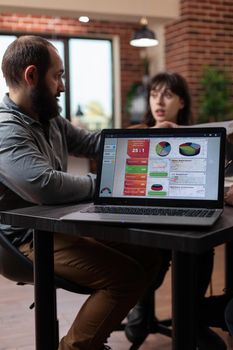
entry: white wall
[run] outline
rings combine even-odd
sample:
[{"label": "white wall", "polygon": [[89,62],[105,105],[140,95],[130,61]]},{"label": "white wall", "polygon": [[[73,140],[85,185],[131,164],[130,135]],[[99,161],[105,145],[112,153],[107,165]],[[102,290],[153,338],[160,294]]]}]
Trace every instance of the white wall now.
[{"label": "white wall", "polygon": [[50,14],[54,16],[59,15],[68,15],[73,17],[81,14],[89,14],[92,18],[99,19],[107,19],[127,21],[138,21],[141,16],[147,16],[149,19],[152,18],[164,20],[173,19],[178,17],[179,5],[179,0],[127,0],[129,1],[121,0],[116,1],[114,0],[37,0],[25,0],[21,2],[18,0],[0,0],[0,11],[29,11],[32,13],[39,13]]}]

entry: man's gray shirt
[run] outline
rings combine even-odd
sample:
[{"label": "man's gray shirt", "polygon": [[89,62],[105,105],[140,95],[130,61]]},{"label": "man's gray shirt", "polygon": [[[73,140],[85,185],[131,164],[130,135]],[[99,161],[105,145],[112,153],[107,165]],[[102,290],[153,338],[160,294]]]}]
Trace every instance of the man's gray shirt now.
[{"label": "man's gray shirt", "polygon": [[[94,193],[95,183],[95,178],[93,174],[88,174],[85,176],[77,176],[67,173],[68,155],[89,157],[95,158],[99,150],[99,133],[91,133],[83,129],[75,127],[67,120],[59,116],[59,117],[49,120],[48,125],[43,125],[21,112],[6,94],[0,106],[0,210],[8,210],[34,204],[44,204],[48,205],[78,202],[84,200],[91,199]],[[28,239],[28,235],[25,230],[14,228],[0,224],[0,230],[14,240],[14,243],[18,245]]]}]

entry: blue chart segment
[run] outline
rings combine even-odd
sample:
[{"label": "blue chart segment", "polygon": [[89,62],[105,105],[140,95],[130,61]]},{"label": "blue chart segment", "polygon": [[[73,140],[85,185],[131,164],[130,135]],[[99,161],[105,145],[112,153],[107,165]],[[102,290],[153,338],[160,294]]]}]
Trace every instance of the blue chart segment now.
[{"label": "blue chart segment", "polygon": [[171,151],[171,147],[170,143],[169,143],[166,141],[162,141],[160,142],[156,145],[155,150],[157,155],[163,157],[167,156],[170,152]]},{"label": "blue chart segment", "polygon": [[179,147],[179,151],[181,155],[188,156],[195,156],[199,154],[201,149],[201,147],[200,145],[195,143],[187,142],[188,143],[181,144]]}]

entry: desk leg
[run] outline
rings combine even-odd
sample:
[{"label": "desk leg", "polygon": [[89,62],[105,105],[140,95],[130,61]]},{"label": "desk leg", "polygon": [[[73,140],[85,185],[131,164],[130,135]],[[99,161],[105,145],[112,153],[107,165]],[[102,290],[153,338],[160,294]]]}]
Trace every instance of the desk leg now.
[{"label": "desk leg", "polygon": [[233,242],[231,241],[225,244],[225,287],[226,291],[233,291]]},{"label": "desk leg", "polygon": [[196,304],[197,260],[195,255],[174,251],[172,253],[172,333],[173,343],[172,350],[196,350],[196,345],[197,320],[196,309]]},{"label": "desk leg", "polygon": [[35,256],[34,263],[34,282],[35,304],[35,320],[36,342],[36,350],[49,349],[55,349],[55,304],[54,281],[54,270],[53,247],[53,233],[38,230],[34,232],[34,252]]}]

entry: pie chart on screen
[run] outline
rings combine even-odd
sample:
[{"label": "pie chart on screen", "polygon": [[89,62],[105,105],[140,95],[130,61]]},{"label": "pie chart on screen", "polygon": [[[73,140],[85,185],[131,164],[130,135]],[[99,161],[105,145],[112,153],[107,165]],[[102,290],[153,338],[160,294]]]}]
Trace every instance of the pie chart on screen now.
[{"label": "pie chart on screen", "polygon": [[187,142],[188,143],[184,143],[179,146],[179,151],[181,155],[188,156],[195,156],[199,154],[201,149],[201,147],[200,145],[195,143]]},{"label": "pie chart on screen", "polygon": [[160,142],[156,145],[155,150],[157,155],[163,157],[167,156],[170,152],[171,151],[171,147],[170,143],[169,143],[166,141],[162,141]]},{"label": "pie chart on screen", "polygon": [[152,184],[151,189],[151,190],[156,191],[162,191],[163,190],[163,186],[160,184]]}]

